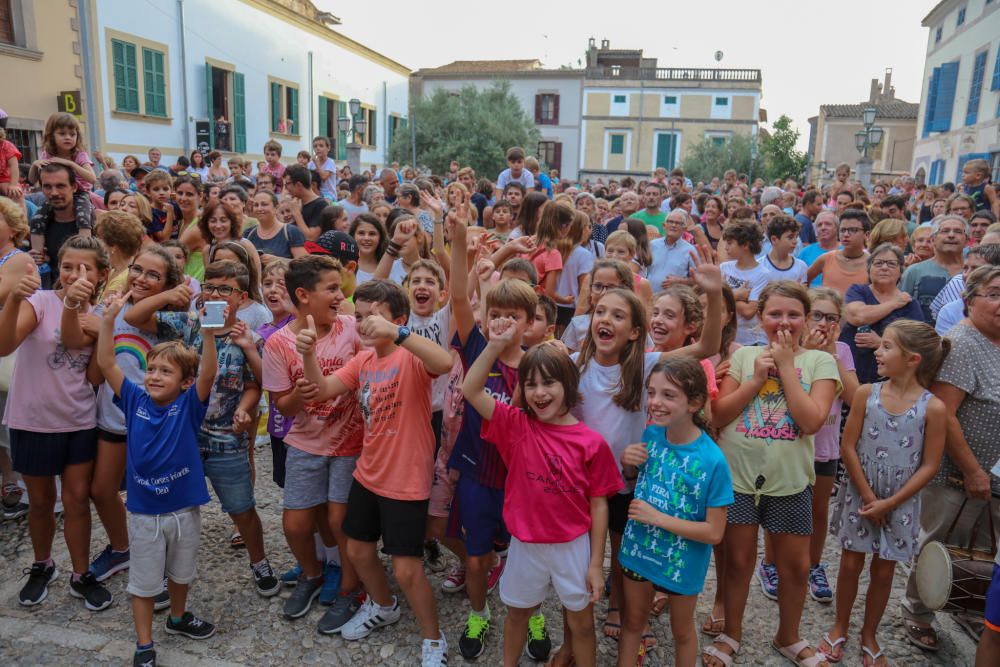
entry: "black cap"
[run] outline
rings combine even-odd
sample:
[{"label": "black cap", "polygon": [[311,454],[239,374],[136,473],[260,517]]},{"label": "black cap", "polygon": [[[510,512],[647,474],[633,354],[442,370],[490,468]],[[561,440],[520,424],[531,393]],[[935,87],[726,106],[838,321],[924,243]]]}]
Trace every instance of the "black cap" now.
[{"label": "black cap", "polygon": [[142,175],[151,173],[155,168],[147,165],[140,165],[131,171],[130,175],[134,178],[138,178]]},{"label": "black cap", "polygon": [[310,254],[325,254],[337,259],[343,264],[359,261],[359,249],[353,238],[345,232],[334,230],[325,231],[315,242],[308,241],[303,245]]}]

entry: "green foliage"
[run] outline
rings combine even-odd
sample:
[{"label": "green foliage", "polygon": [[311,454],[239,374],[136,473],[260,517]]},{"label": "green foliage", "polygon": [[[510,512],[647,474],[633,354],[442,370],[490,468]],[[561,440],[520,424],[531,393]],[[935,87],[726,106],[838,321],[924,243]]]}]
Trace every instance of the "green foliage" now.
[{"label": "green foliage", "polygon": [[762,140],[761,153],[766,166],[764,170],[765,179],[770,182],[778,178],[785,179],[790,178],[800,180],[808,164],[808,156],[794,148],[800,135],[799,131],[793,128],[791,119],[783,114],[772,126],[771,132]]},{"label": "green foliage", "polygon": [[723,144],[716,144],[708,138],[699,144],[694,144],[690,146],[682,163],[685,175],[695,183],[703,180],[706,184],[714,177],[721,178],[726,170],[735,169],[738,173],[757,174],[761,171],[761,160],[759,156],[756,160],[751,161],[751,138],[743,135],[735,135]]},{"label": "green foliage", "polygon": [[[464,166],[468,165],[484,177],[493,178],[506,167],[505,152],[511,146],[522,146],[529,155],[535,153],[540,136],[532,119],[526,114],[513,94],[509,82],[503,81],[481,92],[472,86],[465,87],[458,93],[438,89],[431,98],[417,100],[412,103],[410,123],[414,125],[418,166],[428,167],[435,173],[447,173],[450,160],[456,160]],[[412,160],[411,134],[409,130],[396,133],[390,148],[390,159],[408,165]]]}]

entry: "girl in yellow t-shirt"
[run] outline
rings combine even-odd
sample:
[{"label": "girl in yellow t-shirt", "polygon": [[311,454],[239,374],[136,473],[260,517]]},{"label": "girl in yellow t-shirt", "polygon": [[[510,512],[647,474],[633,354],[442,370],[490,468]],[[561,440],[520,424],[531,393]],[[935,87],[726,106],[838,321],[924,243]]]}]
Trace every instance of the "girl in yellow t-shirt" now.
[{"label": "girl in yellow t-shirt", "polygon": [[758,526],[772,534],[781,585],[779,589],[779,626],[772,646],[795,664],[816,667],[825,663],[799,634],[799,624],[806,594],[809,565],[809,543],[812,530],[812,486],[815,482],[813,437],[825,421],[841,385],[835,361],[827,352],[800,347],[811,305],[805,286],[787,280],[769,283],[759,297],[758,312],[768,345],[742,347],[733,354],[728,374],[721,382],[719,398],[713,405],[715,423],[721,430],[719,442],[731,469],[736,501],[728,510],[726,534],[723,543],[726,566],[721,586],[724,590],[725,630],[705,652],[708,667],[725,667],[739,650],[744,612],[756,557]]}]

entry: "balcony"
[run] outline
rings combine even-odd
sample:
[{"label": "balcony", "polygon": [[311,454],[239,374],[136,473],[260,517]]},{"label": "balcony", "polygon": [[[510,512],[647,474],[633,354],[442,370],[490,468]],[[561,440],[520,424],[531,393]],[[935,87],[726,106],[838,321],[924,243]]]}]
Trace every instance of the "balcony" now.
[{"label": "balcony", "polygon": [[586,70],[586,78],[591,79],[650,80],[661,81],[723,82],[740,83],[761,83],[761,71],[757,69],[678,68],[606,66],[607,67],[591,67]]}]

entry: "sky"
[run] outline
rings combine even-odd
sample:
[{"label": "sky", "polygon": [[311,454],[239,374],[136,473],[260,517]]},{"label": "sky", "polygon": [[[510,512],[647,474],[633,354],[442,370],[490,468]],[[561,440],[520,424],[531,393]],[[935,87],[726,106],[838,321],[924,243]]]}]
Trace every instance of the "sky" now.
[{"label": "sky", "polygon": [[[762,105],[771,123],[786,113],[800,132],[799,149],[805,150],[808,139],[808,117],[817,115],[821,104],[854,104],[868,99],[871,78],[882,78],[885,68],[892,68],[897,99],[919,103],[928,33],[920,23],[938,0],[782,0],[687,2],[664,0],[646,5],[642,3],[599,1],[503,3],[468,0],[441,4],[424,0],[383,0],[377,3],[312,0],[317,7],[342,18],[338,31],[414,70],[443,65],[456,60],[539,59],[547,67],[582,64],[589,37],[610,40],[612,48],[642,48],[646,57],[657,57],[659,66],[761,68],[763,81]],[[724,52],[721,62],[714,61],[716,51]]]}]

